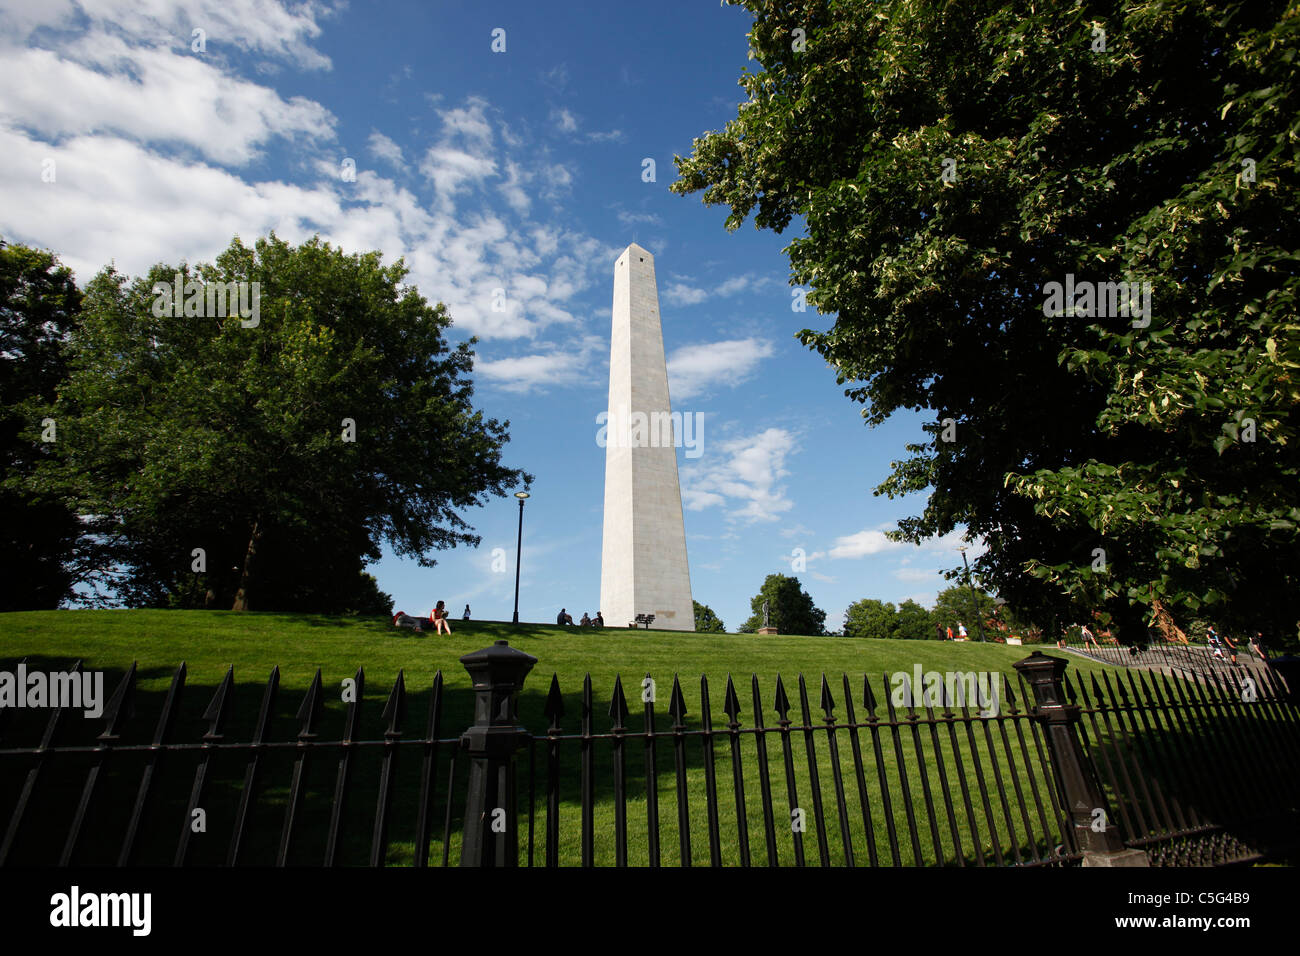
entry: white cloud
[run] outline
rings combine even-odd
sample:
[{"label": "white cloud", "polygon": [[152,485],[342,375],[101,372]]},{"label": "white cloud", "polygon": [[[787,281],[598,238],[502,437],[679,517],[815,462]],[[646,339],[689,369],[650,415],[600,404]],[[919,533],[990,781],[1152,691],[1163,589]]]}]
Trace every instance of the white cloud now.
[{"label": "white cloud", "polygon": [[748,521],[773,521],[794,506],[777,481],[789,474],[783,465],[794,444],[794,436],[784,429],[769,428],[755,435],[723,442],[717,446],[720,456],[708,451],[710,463],[683,466],[681,479],[683,503],[687,510],[697,511],[716,506],[729,506],[728,517]]},{"label": "white cloud", "polygon": [[552,110],[551,118],[557,127],[561,132],[575,132],[578,127],[577,121],[573,114],[567,109]]},{"label": "white cloud", "polygon": [[89,24],[89,32],[123,34],[155,42],[168,34],[174,48],[190,55],[193,28],[204,29],[209,50],[206,55],[213,56],[221,46],[244,49],[256,54],[287,61],[303,69],[330,69],[331,61],[310,44],[323,33],[320,21],[334,16],[335,5],[313,2],[286,5],[259,0],[84,0],[80,3],[47,1],[40,3],[11,3],[0,8],[0,34],[23,43],[41,26],[61,31]]},{"label": "white cloud", "polygon": [[591,131],[586,134],[588,141],[593,142],[615,142],[622,143],[627,139],[626,135],[622,130],[617,129],[606,132]]},{"label": "white cloud", "polygon": [[691,511],[700,511],[710,507],[726,504],[726,498],[720,494],[702,490],[698,488],[683,485],[681,492],[684,508]]},{"label": "white cloud", "polygon": [[518,164],[512,161],[507,161],[506,166],[507,179],[499,188],[507,203],[520,215],[526,214],[531,204],[531,199],[523,188],[527,175]]},{"label": "white cloud", "polygon": [[368,147],[371,153],[399,169],[403,169],[405,165],[401,148],[395,141],[376,130],[372,132],[368,142]]},{"label": "white cloud", "polygon": [[477,150],[487,150],[492,144],[492,133],[491,126],[485,115],[488,105],[487,101],[479,97],[470,96],[467,100],[465,106],[439,111],[439,116],[443,124],[443,136],[445,141],[458,141],[470,148]]},{"label": "white cloud", "polygon": [[496,173],[496,164],[492,159],[473,155],[457,149],[436,146],[429,149],[419,168],[433,183],[440,196],[445,199],[451,199],[465,184],[478,182]]},{"label": "white cloud", "polygon": [[758,277],[750,273],[725,280],[716,287],[716,294],[723,297],[729,297],[744,291],[757,292],[773,284],[777,281],[767,276]]},{"label": "white cloud", "polygon": [[335,119],[326,108],[298,96],[286,101],[271,89],[227,75],[198,57],[179,56],[163,48],[132,48],[119,38],[104,36],[76,44],[72,50],[86,61],[78,63],[43,48],[5,51],[3,58],[6,81],[0,89],[0,118],[55,143],[77,135],[111,133],[130,140],[178,147],[222,165],[243,166],[259,157],[263,146],[276,137],[322,140],[332,138]]},{"label": "white cloud", "polygon": [[834,546],[828,550],[828,556],[833,559],[846,558],[857,558],[909,546],[904,543],[892,541],[885,536],[884,532],[877,530],[864,530],[854,534],[837,538]]},{"label": "white cloud", "polygon": [[[477,360],[475,366],[475,373],[495,383],[505,391],[521,393],[542,390],[549,386],[565,386],[590,383],[592,379],[590,364],[593,357],[602,350],[604,343],[598,336],[588,336],[583,339],[576,350],[564,350],[557,346],[545,351],[493,360]],[[593,419],[592,431],[593,441],[597,428]]]},{"label": "white cloud", "polygon": [[558,199],[567,192],[573,181],[572,173],[568,167],[560,164],[551,164],[543,167],[541,175],[547,186],[543,193],[544,197],[552,201]]},{"label": "white cloud", "polygon": [[[682,306],[698,304],[713,296],[730,297],[742,292],[758,292],[775,284],[776,280],[769,276],[755,276],[752,272],[723,281],[712,287],[691,285],[686,281],[678,281],[668,287],[664,294],[670,304]],[[620,213],[619,218],[622,223],[625,215],[631,218],[633,214]],[[685,280],[685,276],[677,278]]]},{"label": "white cloud", "polygon": [[667,363],[671,395],[675,401],[697,395],[716,385],[725,384],[733,387],[752,375],[761,360],[772,356],[774,352],[773,344],[754,338],[686,346],[675,350],[668,359]]},{"label": "white cloud", "polygon": [[[542,363],[522,361],[531,355],[554,361],[561,348],[541,339],[552,324],[574,333],[573,299],[607,277],[618,250],[588,235],[529,218],[531,185],[544,198],[561,197],[573,188],[576,173],[510,134],[487,100],[475,96],[453,105],[431,96],[442,124],[438,139],[416,156],[376,129],[365,142],[369,153],[400,168],[415,162],[424,175],[407,189],[374,170],[360,169],[353,184],[341,181],[334,116],[320,104],[301,97],[282,98],[262,75],[237,76],[219,50],[238,43],[255,52],[322,69],[330,63],[307,47],[328,11],[310,2],[287,13],[264,0],[233,0],[229,3],[89,0],[80,6],[51,0],[38,10],[0,9],[0,68],[8,79],[0,89],[0,233],[10,240],[54,249],[83,283],[111,260],[122,273],[139,275],[157,262],[210,261],[238,234],[248,243],[272,230],[291,243],[317,235],[349,251],[382,250],[388,262],[404,256],[412,283],[427,299],[446,303],[459,330],[488,339],[529,339],[531,350],[491,366],[497,382],[527,383]],[[292,141],[293,180],[250,181],[238,173],[277,139]],[[190,53],[188,24],[227,24],[231,29],[208,28],[208,55]],[[506,289],[509,307],[501,313],[492,309],[494,288]],[[15,46],[40,26],[51,26],[33,46]],[[41,182],[42,163],[56,162],[56,182]],[[460,197],[476,192],[474,213],[455,208]],[[184,28],[170,44],[162,23]],[[73,40],[58,31],[80,29]]]},{"label": "white cloud", "polygon": [[664,297],[670,305],[677,306],[693,305],[703,301],[708,297],[707,291],[689,286],[683,283],[673,283],[664,290]]},{"label": "white cloud", "polygon": [[625,227],[631,227],[639,224],[658,225],[663,225],[663,220],[659,215],[650,213],[633,213],[620,210],[617,214],[618,222]]},{"label": "white cloud", "polygon": [[[307,188],[278,183],[248,184],[229,172],[200,164],[187,164],[157,156],[128,141],[105,136],[72,138],[56,148],[0,125],[1,230],[10,240],[29,241],[54,249],[83,283],[113,259],[122,272],[141,274],[156,262],[213,258],[237,233],[249,238],[275,229],[285,236],[309,237],[320,223],[338,222],[342,211],[332,187]],[[47,157],[55,160],[56,182],[41,183],[40,166]]]}]

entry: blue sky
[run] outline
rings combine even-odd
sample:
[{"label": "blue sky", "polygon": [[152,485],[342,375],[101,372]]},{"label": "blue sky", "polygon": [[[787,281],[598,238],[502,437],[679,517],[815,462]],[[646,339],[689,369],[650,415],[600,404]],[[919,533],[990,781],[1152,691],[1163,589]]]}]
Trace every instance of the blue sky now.
[{"label": "blue sky", "polygon": [[[318,233],[349,252],[380,249],[388,262],[404,255],[420,292],[451,310],[454,340],[477,334],[476,402],[487,414],[512,422],[506,461],[537,476],[525,513],[520,612],[524,620],[553,620],[560,606],[595,614],[599,597],[604,451],[596,442],[596,416],[606,405],[613,265],[632,240],[655,253],[673,409],[704,416],[700,456],[679,455],[692,590],[734,630],[748,616],[750,600],[768,573],[796,574],[836,629],[849,602],[865,597],[932,604],[946,569],[960,565],[956,534],[920,547],[890,543],[882,533],[924,506],[922,496],[893,501],[871,494],[910,441],[922,440],[921,416],[905,414],[869,430],[824,363],[793,338],[801,328],[828,328],[831,318],[793,310],[785,245],[801,232],[797,222],[784,235],[722,228],[726,210],[670,194],[674,154],[689,154],[693,138],[735,117],[751,19],[745,10],[705,3],[601,4],[394,3],[284,6],[262,0],[115,0],[0,5],[0,236],[55,251],[83,283],[107,263],[136,276],[158,261],[211,261],[237,233],[247,242],[272,230],[293,243]],[[508,619],[512,609],[517,508],[512,497],[466,513],[483,545],[439,553],[432,570],[388,556],[371,569],[400,609],[423,614],[440,598],[458,614],[467,601],[478,618]],[[492,294],[506,289],[506,311],[492,311]],[[504,30],[504,52],[492,51],[497,30]]]}]

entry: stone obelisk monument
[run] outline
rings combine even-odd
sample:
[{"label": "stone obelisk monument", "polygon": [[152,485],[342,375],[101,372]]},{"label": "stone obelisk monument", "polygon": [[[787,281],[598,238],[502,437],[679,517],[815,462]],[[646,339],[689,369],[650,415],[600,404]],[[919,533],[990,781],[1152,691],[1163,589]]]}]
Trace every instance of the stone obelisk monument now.
[{"label": "stone obelisk monument", "polygon": [[607,434],[601,590],[601,608],[607,626],[623,627],[638,614],[654,614],[654,628],[694,631],[694,620],[676,454],[675,424],[672,419],[653,256],[635,243],[626,248],[615,263]]}]

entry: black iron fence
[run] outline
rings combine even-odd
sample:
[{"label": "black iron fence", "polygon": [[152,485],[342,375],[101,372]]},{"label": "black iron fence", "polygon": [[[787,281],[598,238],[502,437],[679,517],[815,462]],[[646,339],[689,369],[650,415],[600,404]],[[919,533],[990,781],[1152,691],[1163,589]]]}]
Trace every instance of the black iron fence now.
[{"label": "black iron fence", "polygon": [[[1125,669],[1064,683],[1070,702],[1080,708],[1079,736],[1086,748],[1090,769],[1101,780],[1109,824],[1117,827],[1125,846],[1147,850],[1152,865],[1208,865],[1284,857],[1300,848],[1300,708],[1270,667],[1198,673],[1194,679],[1181,679],[1164,670]],[[1294,670],[1287,675],[1294,690],[1297,682]]]},{"label": "black iron fence", "polygon": [[[365,704],[363,671],[327,696],[318,670],[295,712],[280,692],[278,669],[261,689],[259,706],[237,706],[233,668],[199,714],[181,665],[161,699],[138,701],[136,667],[123,674],[97,722],[61,709],[24,713],[0,708],[0,811],[9,810],[0,855],[3,864],[309,865],[718,865],[1027,866],[1228,863],[1293,855],[1300,832],[1300,708],[1272,669],[1185,679],[1167,672],[1123,670],[1071,681],[1064,661],[1036,653],[1020,663],[993,700],[972,696],[973,683],[915,687],[895,676],[785,681],[687,685],[673,677],[665,696],[651,674],[597,696],[590,680],[565,690],[553,675],[544,700],[530,699],[531,719],[519,716],[520,691],[535,659],[501,643],[461,658],[473,680],[473,693],[445,690],[441,673],[420,694],[409,694],[400,672],[381,712]],[[522,723],[541,717],[547,727],[531,733]]]}]

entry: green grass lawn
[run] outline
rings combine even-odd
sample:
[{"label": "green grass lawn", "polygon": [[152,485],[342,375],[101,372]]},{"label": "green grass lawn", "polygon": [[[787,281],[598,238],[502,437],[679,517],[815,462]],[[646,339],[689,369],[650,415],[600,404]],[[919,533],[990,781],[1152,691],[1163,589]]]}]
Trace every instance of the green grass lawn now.
[{"label": "green grass lawn", "polygon": [[[535,734],[545,733],[544,704],[552,673],[564,694],[563,733],[578,733],[583,677],[592,677],[594,733],[609,733],[609,705],[616,677],[621,674],[633,732],[645,727],[640,681],[648,672],[657,683],[656,729],[669,730],[668,706],[674,674],[681,678],[689,731],[701,728],[701,674],[708,676],[713,728],[725,728],[724,696],[729,673],[736,681],[742,728],[755,726],[750,677],[757,674],[765,727],[775,727],[775,677],[783,676],[795,730],[766,736],[777,860],[795,862],[788,785],[808,824],[802,843],[808,863],[818,862],[818,819],[824,825],[830,863],[844,862],[843,827],[861,863],[873,842],[881,862],[924,863],[962,858],[993,863],[993,834],[1005,859],[1050,850],[1056,823],[1041,766],[1023,755],[1037,753],[1033,729],[1015,720],[858,728],[861,778],[847,727],[836,730],[834,754],[820,730],[810,759],[802,720],[798,676],[805,675],[812,725],[821,726],[820,675],[828,676],[838,722],[846,721],[843,675],[848,675],[858,722],[864,721],[863,674],[871,679],[880,718],[888,719],[883,674],[914,670],[1001,672],[1025,709],[1012,664],[1034,649],[993,644],[742,635],[705,635],[609,628],[601,630],[454,621],[452,638],[393,629],[387,621],[271,613],[89,610],[0,614],[0,669],[10,670],[25,656],[29,667],[62,671],[80,659],[86,669],[107,671],[106,694],[134,660],[138,665],[137,695],[123,742],[147,742],[177,664],[187,662],[187,680],[172,741],[197,742],[207,728],[202,714],[227,668],[233,666],[237,686],[226,741],[248,741],[271,666],[279,666],[280,687],[268,740],[295,740],[298,708],[317,668],[322,672],[327,710],[317,730],[323,740],[339,740],[344,725],[341,682],[364,667],[365,685],[359,739],[382,739],[384,703],[400,668],[409,697],[404,732],[414,738],[424,734],[433,676],[441,670],[445,692],[441,737],[454,738],[472,721],[472,687],[458,657],[501,639],[539,659],[520,696],[520,720]],[[722,863],[738,863],[738,805],[745,808],[753,863],[767,862],[756,734],[739,736],[744,797],[736,799],[729,738],[723,733],[712,742]],[[94,806],[78,861],[111,862],[140,776],[142,755],[123,754],[107,763],[107,796]],[[155,793],[153,824],[141,837],[141,862],[169,862],[181,825],[198,754],[169,754]],[[293,751],[266,753],[244,862],[273,862],[287,801]],[[33,832],[43,820],[58,833],[16,848],[14,859],[39,858],[62,840],[91,756],[49,769],[30,814]],[[340,760],[334,751],[315,754],[307,763],[306,798],[290,861],[319,864]],[[378,747],[356,751],[344,817],[342,862],[358,863],[368,858],[379,770]],[[248,755],[225,753],[216,757],[207,799],[212,838],[194,837],[193,862],[221,862]],[[692,863],[710,862],[705,742],[696,734],[681,742]],[[398,865],[412,862],[419,772],[418,750],[404,747],[398,761],[387,861]],[[635,738],[626,744],[629,862],[643,865],[650,856],[645,742]],[[673,740],[655,744],[662,863],[682,861]],[[559,858],[570,865],[580,860],[579,747],[567,740],[562,748]],[[613,742],[596,740],[595,862],[614,863]],[[432,862],[458,859],[466,762],[459,760],[448,843],[442,842],[449,745],[439,755]],[[535,745],[535,855],[544,860],[545,743]],[[0,747],[37,739],[46,714],[17,710]],[[520,759],[521,846],[527,853],[528,756]],[[0,784],[0,808],[13,807],[22,775],[9,773]],[[1070,674],[1107,669],[1072,657]],[[846,798],[837,802],[833,757],[838,758]],[[814,770],[820,780],[821,814],[815,812],[811,782]],[[946,811],[941,782],[952,792],[953,814]]]}]

